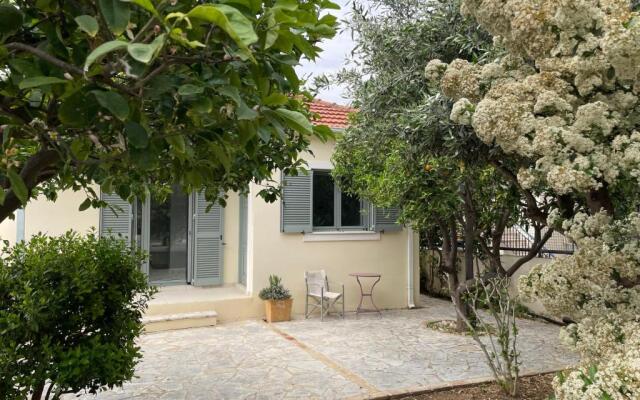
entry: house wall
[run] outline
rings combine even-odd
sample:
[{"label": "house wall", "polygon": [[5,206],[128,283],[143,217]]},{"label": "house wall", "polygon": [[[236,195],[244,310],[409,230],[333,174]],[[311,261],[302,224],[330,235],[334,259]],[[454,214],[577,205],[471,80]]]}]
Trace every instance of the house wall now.
[{"label": "house wall", "polygon": [[[84,192],[63,191],[55,202],[47,200],[44,196],[40,196],[36,199],[29,202],[25,208],[24,215],[24,236],[27,240],[35,234],[40,233],[53,236],[62,234],[72,229],[81,233],[86,233],[93,228],[98,229],[99,219],[99,209],[90,209],[80,212],[78,207],[86,197]],[[0,238],[15,243],[17,228],[15,220],[5,220],[0,225]]]},{"label": "house wall", "polygon": [[[376,234],[359,234],[364,238],[378,237],[378,240],[305,241],[305,235],[300,233],[280,233],[280,201],[270,204],[255,198],[259,187],[252,186],[251,210],[253,223],[253,252],[251,262],[253,266],[253,281],[252,290],[255,297],[262,288],[268,285],[268,278],[271,273],[283,278],[283,283],[291,292],[294,299],[294,313],[300,314],[304,312],[305,292],[304,271],[325,269],[330,282],[345,283],[346,310],[354,311],[360,301],[360,291],[355,277],[348,275],[354,272],[373,272],[382,274],[381,281],[375,286],[374,299],[377,306],[384,309],[406,308],[408,303],[408,247],[409,233],[405,228],[401,231]],[[314,139],[311,144],[313,155],[308,153],[303,156],[310,166],[319,165],[329,167],[335,143],[331,141],[324,143]],[[413,267],[414,271],[414,304],[419,298],[419,260],[417,235],[413,235],[414,247]],[[367,288],[374,280],[363,277],[362,281]],[[258,304],[257,315],[262,313],[262,304]],[[362,306],[369,306],[367,298]]]}]

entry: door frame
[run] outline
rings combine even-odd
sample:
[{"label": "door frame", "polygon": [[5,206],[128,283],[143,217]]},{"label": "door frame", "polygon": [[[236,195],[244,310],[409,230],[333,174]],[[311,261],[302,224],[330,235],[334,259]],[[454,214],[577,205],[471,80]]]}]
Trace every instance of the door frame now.
[{"label": "door frame", "polygon": [[[195,214],[194,212],[195,196],[193,192],[188,195],[187,226],[187,256],[186,277],[184,281],[177,280],[169,281],[150,281],[150,270],[149,259],[145,260],[142,265],[142,272],[146,275],[149,282],[159,286],[180,285],[185,284],[189,285],[192,283],[193,271],[193,252],[194,250],[193,229]],[[140,208],[142,214],[140,219],[140,225],[141,239],[140,248],[148,254],[150,254],[150,222],[151,200],[148,195]],[[138,209],[136,200],[136,207],[134,207],[133,218],[134,224],[133,231],[137,233],[138,218],[137,217]]]}]

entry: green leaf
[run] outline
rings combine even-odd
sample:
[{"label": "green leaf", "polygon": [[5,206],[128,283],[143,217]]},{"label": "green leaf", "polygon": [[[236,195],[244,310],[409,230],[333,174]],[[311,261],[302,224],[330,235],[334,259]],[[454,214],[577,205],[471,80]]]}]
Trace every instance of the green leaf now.
[{"label": "green leaf", "polygon": [[119,0],[99,0],[100,9],[109,28],[115,35],[119,35],[125,31],[129,23],[130,13],[130,7],[126,2]]},{"label": "green leaf", "polygon": [[182,96],[188,96],[193,95],[200,94],[204,92],[204,86],[200,86],[192,84],[183,84],[185,85],[181,85],[178,89],[178,94]]},{"label": "green leaf", "polygon": [[289,98],[285,95],[281,93],[276,92],[271,94],[263,99],[262,103],[265,105],[270,106],[281,106],[285,104],[289,101]]},{"label": "green leaf", "polygon": [[152,2],[149,0],[128,0],[131,2],[141,7],[150,12],[154,15],[158,16],[158,13]]},{"label": "green leaf", "polygon": [[108,110],[117,118],[122,121],[123,121],[128,117],[129,113],[129,107],[126,99],[119,94],[115,92],[109,91],[100,91],[96,90],[91,92],[95,97],[100,105]]},{"label": "green leaf", "polygon": [[81,15],[74,19],[78,25],[80,29],[86,33],[91,37],[95,37],[99,30],[99,25],[97,21],[93,16],[87,15]]},{"label": "green leaf", "polygon": [[259,113],[251,108],[247,106],[247,105],[244,101],[240,101],[242,102],[238,105],[236,112],[236,115],[238,120],[252,120],[258,117]]},{"label": "green leaf", "polygon": [[54,77],[40,76],[36,76],[38,77],[27,78],[21,81],[18,86],[21,89],[27,89],[47,85],[63,83],[68,83],[69,81],[60,78]]},{"label": "green leaf", "polygon": [[186,149],[186,146],[184,138],[181,134],[171,134],[165,137],[165,138],[168,144],[170,144],[176,151],[180,153],[184,153]]},{"label": "green leaf", "polygon": [[11,185],[11,189],[23,205],[27,203],[28,195],[28,190],[23,180],[19,174],[13,169],[9,169],[7,172],[8,177]]},{"label": "green leaf", "polygon": [[88,71],[90,66],[100,58],[113,51],[123,48],[127,47],[128,43],[124,41],[115,40],[104,43],[93,50],[87,57],[85,61],[84,70]]},{"label": "green leaf", "polygon": [[277,0],[273,8],[276,9],[281,9],[289,11],[294,11],[298,9],[298,5],[299,5],[298,1],[294,0]]},{"label": "green leaf", "polygon": [[94,120],[99,110],[97,102],[94,96],[87,95],[87,93],[80,91],[78,91],[65,99],[58,110],[58,116],[63,124],[73,127],[85,127]]},{"label": "green leaf", "polygon": [[135,122],[127,122],[125,125],[125,133],[127,137],[128,142],[131,146],[135,148],[142,149],[147,147],[149,142],[149,138],[147,132],[144,127],[139,124]]},{"label": "green leaf", "polygon": [[165,39],[165,34],[162,34],[157,37],[150,44],[138,43],[132,43],[127,46],[127,50],[131,57],[140,62],[146,64],[150,63],[162,47],[164,43]]},{"label": "green leaf", "polygon": [[313,134],[313,128],[311,122],[301,113],[283,108],[280,108],[273,111],[288,125],[288,126],[296,131],[306,134]]},{"label": "green leaf", "polygon": [[[256,42],[258,38],[253,28],[252,22],[241,13],[240,11],[233,7],[219,4],[207,4],[194,7],[187,15],[188,18],[195,19],[199,19],[216,25],[228,34],[236,43],[243,50],[250,54],[249,45]],[[252,56],[249,57],[255,61]]]},{"label": "green leaf", "polygon": [[323,0],[320,6],[325,9],[332,9],[339,10],[342,8],[338,4],[328,0]]},{"label": "green leaf", "polygon": [[82,161],[87,160],[91,152],[91,144],[89,140],[85,137],[81,137],[73,140],[70,146],[71,151],[74,156],[78,159]]},{"label": "green leaf", "polygon": [[79,211],[84,211],[88,209],[91,205],[91,200],[90,198],[86,198],[80,205],[79,207]]},{"label": "green leaf", "polygon": [[7,35],[12,34],[19,30],[22,26],[23,20],[23,15],[17,8],[12,5],[4,4],[0,4],[0,35]]},{"label": "green leaf", "polygon": [[220,162],[225,170],[228,171],[231,169],[231,162],[227,153],[227,152],[222,149],[219,145],[215,144],[211,144],[210,147],[209,145],[210,149],[214,154],[216,160]]}]

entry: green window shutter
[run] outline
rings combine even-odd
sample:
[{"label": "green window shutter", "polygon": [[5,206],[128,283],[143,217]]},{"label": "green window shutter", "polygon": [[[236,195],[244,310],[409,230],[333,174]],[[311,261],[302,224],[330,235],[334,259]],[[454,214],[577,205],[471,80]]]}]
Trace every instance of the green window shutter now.
[{"label": "green window shutter", "polygon": [[101,199],[106,202],[109,206],[102,208],[100,211],[99,232],[101,236],[111,235],[114,236],[120,236],[127,240],[132,239],[132,206],[129,202],[114,194],[101,193]]},{"label": "green window shutter", "polygon": [[214,285],[223,283],[222,271],[223,235],[223,208],[217,203],[207,212],[208,203],[202,193],[198,193],[195,197],[194,224],[194,253],[193,284],[197,286]]},{"label": "green window shutter", "polygon": [[283,190],[281,202],[281,232],[290,233],[312,232],[312,171],[307,175],[299,175],[295,176],[287,175],[282,175]]},{"label": "green window shutter", "polygon": [[377,232],[387,232],[398,231],[402,230],[402,226],[397,221],[399,217],[400,213],[400,209],[396,207],[383,208],[375,207],[374,211],[373,220],[373,230]]}]

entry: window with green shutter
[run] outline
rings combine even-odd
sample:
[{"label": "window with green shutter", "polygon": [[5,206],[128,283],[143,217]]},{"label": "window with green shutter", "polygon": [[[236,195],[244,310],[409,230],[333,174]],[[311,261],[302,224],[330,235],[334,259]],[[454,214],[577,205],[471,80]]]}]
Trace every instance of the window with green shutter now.
[{"label": "window with green shutter", "polygon": [[329,170],[313,170],[305,174],[295,176],[282,175],[283,189],[281,207],[281,231],[287,233],[301,233],[335,231],[350,231],[373,230],[380,232],[400,231],[402,227],[396,222],[400,211],[396,208],[389,208],[383,209],[370,206],[368,202],[341,191],[335,183]]}]

